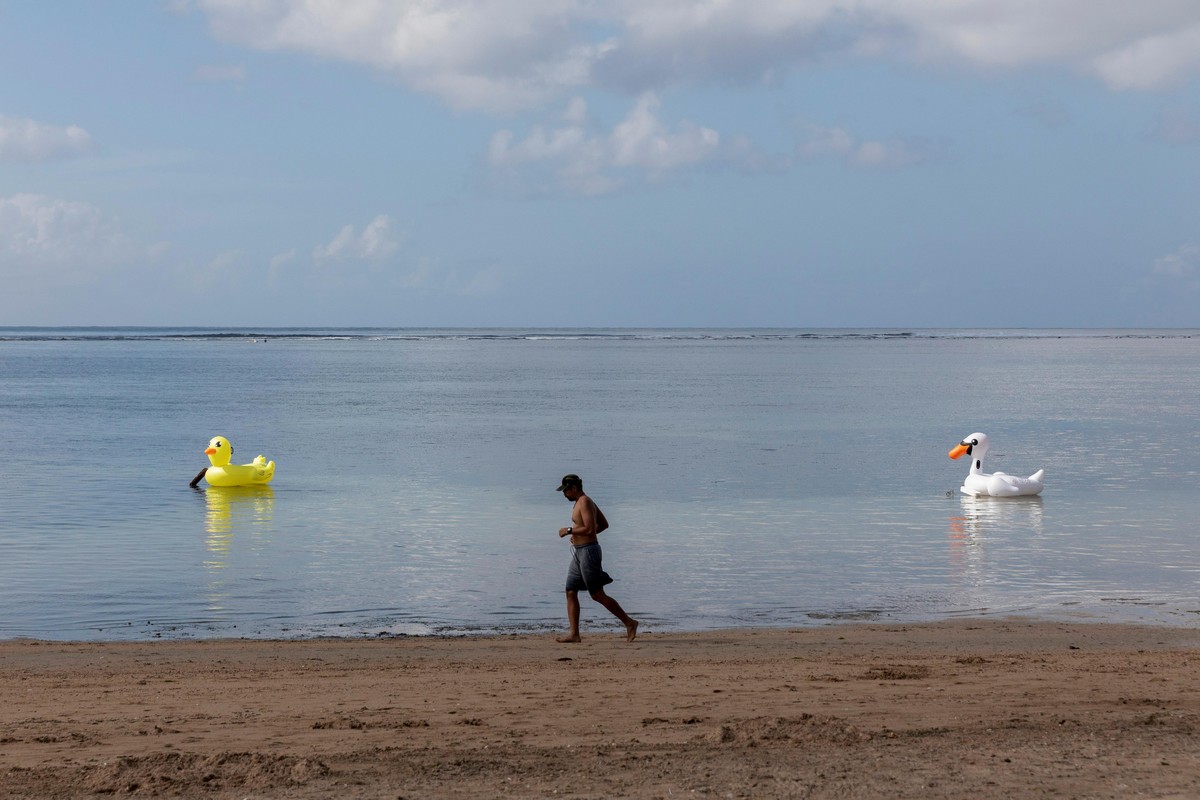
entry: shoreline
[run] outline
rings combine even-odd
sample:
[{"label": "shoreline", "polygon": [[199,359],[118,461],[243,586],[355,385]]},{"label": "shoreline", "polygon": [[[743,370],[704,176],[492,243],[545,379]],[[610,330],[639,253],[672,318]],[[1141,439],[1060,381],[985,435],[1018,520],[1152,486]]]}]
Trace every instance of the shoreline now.
[{"label": "shoreline", "polygon": [[[1024,621],[1052,624],[1129,626],[1188,630],[1192,627],[1183,620],[1194,620],[1195,628],[1200,631],[1200,611],[1181,605],[1164,610],[1156,605],[1150,612],[1133,613],[1125,606],[1105,606],[1085,607],[1066,611],[1042,608],[919,615],[856,613],[811,617],[801,621],[783,621],[772,624],[723,625],[657,628],[656,620],[639,617],[639,635],[672,636],[749,632],[816,631],[830,628],[864,626],[934,626],[964,621]],[[0,646],[25,642],[86,645],[199,643],[232,641],[281,643],[323,641],[357,642],[383,640],[415,640],[444,641],[518,637],[536,639],[540,637],[561,635],[567,628],[565,618],[531,627],[456,627],[439,624],[410,623],[416,627],[429,627],[429,632],[412,633],[386,630],[371,631],[370,625],[355,633],[339,633],[324,629],[313,632],[284,635],[269,632],[251,633],[241,636],[232,632],[235,628],[199,633],[174,631],[135,637],[99,638],[66,635],[60,638],[46,638],[39,634],[15,634],[5,638],[0,635]],[[584,630],[594,636],[620,633],[623,629],[617,621],[596,607],[592,615],[583,620]],[[125,626],[115,624],[111,629],[118,630]]]},{"label": "shoreline", "polygon": [[920,623],[856,622],[809,628],[767,628],[657,633],[646,631],[628,645],[617,631],[586,631],[582,644],[556,644],[555,635],[411,636],[285,640],[231,639],[77,642],[26,639],[0,640],[0,793],[11,798],[125,796],[245,798],[543,796],[656,798],[678,796],[828,797],[1197,796],[1200,788],[1200,628],[1148,623],[1072,622],[1008,616]]}]

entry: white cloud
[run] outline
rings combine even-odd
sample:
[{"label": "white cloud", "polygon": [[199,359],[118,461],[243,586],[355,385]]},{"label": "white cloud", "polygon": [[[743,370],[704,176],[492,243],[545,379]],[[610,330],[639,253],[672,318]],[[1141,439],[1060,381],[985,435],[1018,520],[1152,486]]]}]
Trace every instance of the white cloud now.
[{"label": "white cloud", "polygon": [[845,49],[857,33],[853,27],[867,21],[859,14],[859,0],[814,0],[786,2],[759,0],[675,2],[671,0],[614,0],[604,5],[620,32],[611,47],[599,56],[595,71],[600,82],[631,88],[661,88],[678,83],[776,82],[796,66],[811,63],[827,53]]},{"label": "white cloud", "polygon": [[357,233],[353,225],[345,225],[327,245],[318,245],[313,252],[313,258],[318,263],[345,261],[358,261],[378,263],[385,260],[399,249],[401,241],[391,232],[392,220],[386,215],[379,215],[364,228],[361,234]]},{"label": "white cloud", "polygon": [[587,9],[572,0],[506,0],[502,4],[485,0],[425,0],[421,2],[386,3],[375,0],[275,0],[271,2],[247,2],[243,0],[197,0],[196,5],[208,15],[214,33],[221,38],[266,51],[293,51],[365,65],[397,75],[414,89],[438,95],[456,107],[503,111],[534,105],[587,82],[590,64],[606,46],[582,40],[573,28]]},{"label": "white cloud", "polygon": [[29,119],[0,115],[0,161],[40,161],[52,158],[78,155],[87,151],[91,145],[91,137],[83,128],[76,126],[59,126],[42,123]]},{"label": "white cloud", "polygon": [[415,90],[431,93],[457,107],[505,112],[530,107],[593,87],[619,87],[638,94],[679,84],[777,81],[793,70],[833,57],[884,58],[1007,69],[1046,65],[1092,74],[1114,89],[1149,90],[1171,86],[1200,72],[1200,4],[1192,0],[877,0],[510,0],[428,0],[388,3],[377,0],[195,0],[217,37],[262,50],[295,52],[367,65],[395,76]]},{"label": "white cloud", "polygon": [[1192,244],[1185,244],[1172,253],[1155,260],[1153,267],[1153,275],[1170,278],[1187,280],[1200,276],[1200,245]]},{"label": "white cloud", "polygon": [[657,74],[681,79],[745,77],[768,79],[779,72],[833,55],[898,58],[923,62],[962,62],[988,68],[1021,68],[1038,65],[1058,65],[1093,74],[1115,89],[1157,89],[1195,73],[1200,66],[1200,6],[1190,0],[1023,0],[815,0],[808,2],[748,0],[732,3],[716,0],[688,3],[628,1],[631,15],[621,46],[629,52],[608,54],[615,61],[619,53],[629,62],[619,68],[631,74]]},{"label": "white cloud", "polygon": [[829,128],[810,124],[797,147],[797,154],[800,158],[810,160],[826,157],[836,158],[851,166],[866,168],[898,168],[916,165],[930,160],[939,149],[931,143],[918,140],[862,141],[842,127]]},{"label": "white cloud", "polygon": [[843,157],[853,152],[857,145],[854,137],[842,128],[825,128],[811,124],[804,139],[797,147],[798,154],[803,158],[816,158],[824,156],[832,156]]},{"label": "white cloud", "polygon": [[18,194],[10,197],[0,197],[0,274],[5,276],[54,274],[69,277],[86,277],[106,268],[154,259],[162,255],[166,245],[146,245],[137,242],[123,232],[117,222],[92,205],[31,194]]},{"label": "white cloud", "polygon": [[[562,126],[548,130],[536,125],[525,138],[518,141],[510,130],[497,131],[490,140],[487,158],[489,166],[499,173],[528,185],[530,177],[541,177],[540,191],[563,191],[584,195],[605,194],[626,185],[634,172],[647,175],[652,180],[690,168],[747,157],[744,140],[738,140],[739,149],[723,148],[720,133],[684,120],[673,131],[660,118],[661,103],[654,93],[647,93],[637,100],[627,116],[608,133],[594,132],[587,121],[586,105],[579,97],[571,100],[564,115]],[[532,168],[523,176],[520,171]]]},{"label": "white cloud", "polygon": [[681,121],[678,132],[672,134],[658,118],[661,103],[656,95],[649,92],[640,98],[627,118],[616,126],[611,137],[614,165],[619,166],[636,166],[652,172],[663,172],[710,160],[717,151],[720,144],[720,136],[715,130],[698,126],[687,121]]},{"label": "white cloud", "polygon": [[1124,46],[1102,54],[1093,60],[1094,70],[1112,89],[1157,90],[1168,88],[1200,70],[1200,23],[1180,31],[1144,37]]},{"label": "white cloud", "polygon": [[288,251],[278,254],[270,259],[269,266],[272,271],[276,271],[288,264],[294,261],[297,255],[297,250],[293,248]]},{"label": "white cloud", "polygon": [[201,267],[188,270],[186,274],[186,281],[194,291],[207,292],[217,287],[236,286],[246,271],[247,262],[245,253],[239,250],[230,250],[219,253]]}]

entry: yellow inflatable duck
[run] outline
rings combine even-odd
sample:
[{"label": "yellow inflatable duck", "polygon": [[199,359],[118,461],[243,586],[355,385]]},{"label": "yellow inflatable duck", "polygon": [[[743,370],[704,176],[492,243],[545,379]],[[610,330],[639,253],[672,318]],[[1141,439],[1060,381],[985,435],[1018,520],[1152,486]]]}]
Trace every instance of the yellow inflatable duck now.
[{"label": "yellow inflatable duck", "polygon": [[[237,465],[229,463],[233,453],[233,447],[224,436],[216,436],[210,440],[208,448],[204,451],[212,465],[202,473],[204,479],[212,486],[241,486],[264,485],[270,482],[274,476],[275,462],[266,460],[261,454],[249,464]],[[193,487],[198,480],[193,482]]]}]

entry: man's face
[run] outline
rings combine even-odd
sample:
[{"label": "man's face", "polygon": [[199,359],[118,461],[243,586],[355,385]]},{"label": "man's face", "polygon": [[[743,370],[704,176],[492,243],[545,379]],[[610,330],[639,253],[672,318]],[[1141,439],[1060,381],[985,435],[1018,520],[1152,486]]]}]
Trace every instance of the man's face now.
[{"label": "man's face", "polygon": [[576,501],[582,494],[581,488],[573,485],[568,485],[563,490],[563,495],[565,499],[572,502]]}]

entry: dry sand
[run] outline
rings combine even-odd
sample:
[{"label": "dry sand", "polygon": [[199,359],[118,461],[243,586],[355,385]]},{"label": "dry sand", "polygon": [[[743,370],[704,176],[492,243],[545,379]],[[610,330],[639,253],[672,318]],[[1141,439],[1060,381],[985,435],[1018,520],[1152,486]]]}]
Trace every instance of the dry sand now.
[{"label": "dry sand", "polygon": [[616,632],[586,632],[583,644],[556,644],[553,636],[435,639],[96,643],[0,642],[0,796],[7,798],[144,797],[264,798],[635,797],[1000,797],[1200,798],[1200,629],[990,619],[919,625],[868,624],[815,629],[643,635],[630,645]]}]

